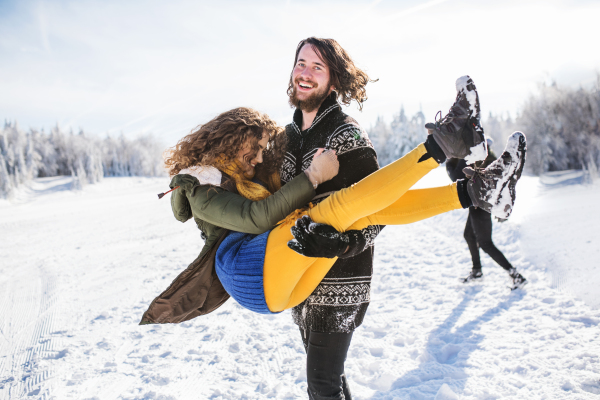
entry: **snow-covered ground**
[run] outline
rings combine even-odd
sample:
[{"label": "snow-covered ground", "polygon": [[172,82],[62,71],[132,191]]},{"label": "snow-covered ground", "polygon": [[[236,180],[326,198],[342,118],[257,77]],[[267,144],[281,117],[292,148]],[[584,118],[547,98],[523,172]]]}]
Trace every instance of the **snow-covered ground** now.
[{"label": "snow-covered ground", "polygon": [[[167,189],[167,179],[112,178],[78,191],[69,190],[70,178],[38,179],[12,203],[0,201],[0,399],[305,399],[304,351],[298,331],[289,314],[263,316],[244,310],[231,300],[212,314],[178,325],[136,325],[148,305],[198,253],[202,243],[193,221],[182,225],[172,217],[168,199],[157,201],[156,194]],[[506,273],[483,254],[485,281],[469,287],[457,281],[470,270],[470,256],[462,235],[467,212],[456,211],[408,226],[387,227],[378,238],[371,304],[363,325],[355,333],[346,365],[355,399],[592,399],[600,397],[599,263],[600,185],[581,184],[581,174],[564,173],[540,179],[524,177],[518,187],[518,203],[509,222],[494,224],[494,241],[531,283],[523,290],[510,292]],[[429,175],[423,184],[448,183],[443,168]]]}]

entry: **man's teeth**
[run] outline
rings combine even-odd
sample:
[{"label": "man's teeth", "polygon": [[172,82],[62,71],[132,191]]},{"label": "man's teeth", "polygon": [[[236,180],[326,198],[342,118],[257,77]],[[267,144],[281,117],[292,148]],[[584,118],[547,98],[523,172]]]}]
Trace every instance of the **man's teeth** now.
[{"label": "man's teeth", "polygon": [[312,85],[300,83],[299,85],[304,88],[312,88]]}]

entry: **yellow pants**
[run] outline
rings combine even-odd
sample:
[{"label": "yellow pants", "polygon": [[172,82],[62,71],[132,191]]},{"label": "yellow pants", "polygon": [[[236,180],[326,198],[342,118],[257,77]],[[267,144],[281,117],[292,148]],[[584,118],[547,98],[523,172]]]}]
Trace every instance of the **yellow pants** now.
[{"label": "yellow pants", "polygon": [[[313,208],[305,212],[315,222],[331,225],[339,231],[359,230],[371,225],[396,225],[413,223],[452,210],[462,208],[458,198],[456,183],[447,186],[425,189],[408,190],[429,172],[437,167],[438,163],[432,158],[419,163],[418,161],[426,152],[425,145],[421,144],[405,156],[370,175],[352,186],[336,192]],[[307,298],[326,275],[337,259],[311,258],[300,255],[287,246],[288,241],[293,239],[290,229],[296,221],[289,221],[276,227],[269,235],[267,243],[263,276],[266,303],[271,311],[277,312],[296,306]]]}]

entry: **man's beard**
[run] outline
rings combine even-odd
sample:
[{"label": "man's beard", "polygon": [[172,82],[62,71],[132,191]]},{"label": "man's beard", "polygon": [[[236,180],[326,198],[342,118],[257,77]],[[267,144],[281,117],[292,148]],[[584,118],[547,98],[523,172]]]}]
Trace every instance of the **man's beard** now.
[{"label": "man's beard", "polygon": [[[289,97],[289,104],[294,107],[306,112],[311,112],[317,109],[328,96],[329,94],[327,88],[330,85],[325,85],[322,92],[319,89],[317,85],[316,90],[307,98],[303,100],[298,99],[297,94],[297,90],[298,80],[297,78],[294,84],[292,93]],[[316,83],[310,82],[314,85]]]}]

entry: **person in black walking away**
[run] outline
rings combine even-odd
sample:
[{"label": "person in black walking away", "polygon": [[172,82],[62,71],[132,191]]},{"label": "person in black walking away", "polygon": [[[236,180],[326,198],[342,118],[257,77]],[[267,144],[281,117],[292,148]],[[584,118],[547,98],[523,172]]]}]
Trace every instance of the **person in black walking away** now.
[{"label": "person in black walking away", "polygon": [[[461,279],[463,283],[467,283],[483,279],[482,268],[479,251],[479,247],[484,251],[497,263],[508,272],[513,282],[512,290],[524,286],[527,282],[525,278],[513,267],[504,255],[495,245],[492,240],[492,215],[482,209],[473,206],[469,208],[469,215],[465,226],[464,237],[468,245],[471,254],[473,265],[471,272],[467,277]],[[454,182],[458,180],[467,178],[463,169],[468,168],[465,159],[450,158],[446,160],[446,169],[450,179]],[[490,147],[494,141],[488,137],[488,156],[484,161],[475,164],[475,168],[484,169],[497,159]],[[502,222],[505,220],[497,219]]]},{"label": "person in black walking away", "polygon": [[[287,148],[280,174],[283,185],[309,167],[314,156],[324,148],[335,150],[340,164],[339,173],[336,177],[316,187],[316,195],[311,203],[316,204],[334,192],[352,185],[379,169],[376,153],[366,133],[355,120],[342,111],[340,103],[348,106],[355,99],[360,110],[367,99],[365,87],[371,80],[365,72],[356,67],[349,55],[335,40],[311,37],[301,41],[297,47],[294,63],[287,91],[290,105],[296,108],[292,123],[286,126]],[[344,365],[353,332],[362,323],[369,303],[373,261],[373,241],[381,230],[381,226],[370,226],[360,231],[347,231],[343,242],[337,238],[320,237],[316,247],[312,248],[312,257],[339,258],[319,285],[304,302],[292,309],[293,321],[299,326],[307,357],[307,392],[311,400],[352,398],[344,371]]]}]

